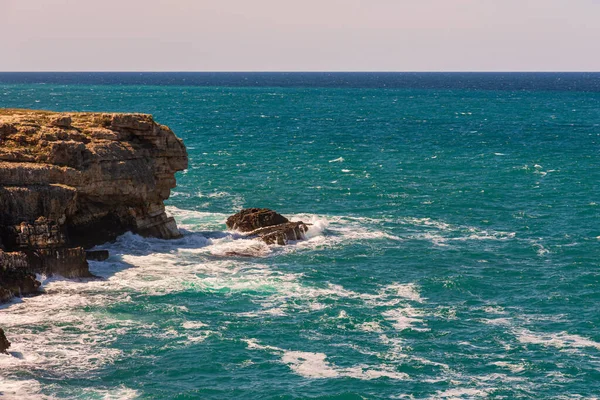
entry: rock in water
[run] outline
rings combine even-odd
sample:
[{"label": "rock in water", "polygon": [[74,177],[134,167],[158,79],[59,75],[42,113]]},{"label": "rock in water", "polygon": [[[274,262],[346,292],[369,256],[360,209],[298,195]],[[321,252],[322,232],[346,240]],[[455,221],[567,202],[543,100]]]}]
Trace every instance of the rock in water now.
[{"label": "rock in water", "polygon": [[243,232],[247,232],[249,236],[255,236],[268,244],[274,244],[285,245],[291,240],[295,241],[305,239],[305,234],[309,227],[301,221],[295,222],[291,222],[285,217],[272,210],[264,208],[249,208],[241,211],[229,217],[226,222],[227,229],[237,230]]},{"label": "rock in water", "polygon": [[87,260],[100,261],[104,261],[108,259],[110,255],[108,251],[106,250],[97,250],[93,251],[86,251],[86,258]]},{"label": "rock in water", "polygon": [[0,109],[0,301],[38,289],[33,273],[58,274],[68,277],[90,276],[85,249],[109,241],[128,231],[147,236],[169,239],[181,236],[173,219],[166,215],[163,201],[167,199],[176,183],[175,172],[187,169],[188,159],[185,147],[169,128],[156,123],[150,115],[136,114],[73,113],[67,114],[29,110]]},{"label": "rock in water", "polygon": [[230,229],[237,230],[243,232],[249,232],[260,228],[287,223],[288,219],[272,210],[265,208],[251,208],[247,209],[244,209],[228,218],[225,225]]},{"label": "rock in water", "polygon": [[0,353],[7,354],[7,349],[10,348],[11,344],[7,339],[4,332],[2,328],[0,328]]}]

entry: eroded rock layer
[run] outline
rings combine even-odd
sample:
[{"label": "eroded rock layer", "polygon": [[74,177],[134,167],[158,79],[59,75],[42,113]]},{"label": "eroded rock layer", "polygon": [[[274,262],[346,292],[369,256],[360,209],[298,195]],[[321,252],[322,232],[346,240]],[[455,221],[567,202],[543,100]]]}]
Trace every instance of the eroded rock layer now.
[{"label": "eroded rock layer", "polygon": [[166,215],[163,201],[169,197],[170,191],[175,185],[175,172],[185,169],[188,162],[186,148],[168,127],[156,123],[150,115],[136,114],[74,113],[55,113],[43,111],[0,109],[0,302],[16,295],[35,292],[38,286],[34,273],[57,274],[67,277],[84,277],[90,275],[84,249],[111,240],[130,230],[141,235],[169,239],[181,236],[174,220]]}]

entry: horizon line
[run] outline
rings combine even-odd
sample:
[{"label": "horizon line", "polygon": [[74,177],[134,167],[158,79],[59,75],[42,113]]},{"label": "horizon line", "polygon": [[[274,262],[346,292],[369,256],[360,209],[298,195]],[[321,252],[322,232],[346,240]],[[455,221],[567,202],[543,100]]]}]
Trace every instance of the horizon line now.
[{"label": "horizon line", "polygon": [[392,74],[396,73],[415,74],[422,73],[426,74],[445,73],[451,74],[482,73],[534,73],[588,73],[595,74],[600,73],[600,71],[582,70],[475,70],[471,71],[465,70],[438,70],[416,71],[368,70],[276,70],[176,70],[72,70],[30,70],[20,71],[8,70],[6,71],[0,70],[0,73],[211,73],[215,74],[220,73],[238,73],[242,74],[263,73],[276,73],[280,74],[289,73],[327,73],[336,74],[349,73],[366,74],[373,73]]}]

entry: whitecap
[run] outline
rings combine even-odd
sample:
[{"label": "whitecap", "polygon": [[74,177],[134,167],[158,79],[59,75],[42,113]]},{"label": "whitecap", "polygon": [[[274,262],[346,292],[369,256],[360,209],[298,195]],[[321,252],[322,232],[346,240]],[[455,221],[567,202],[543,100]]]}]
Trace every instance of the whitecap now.
[{"label": "whitecap", "polygon": [[326,355],[322,353],[315,353],[295,351],[284,351],[282,358],[282,362],[289,365],[290,368],[296,373],[305,377],[312,378],[336,378],[340,376],[340,372],[333,368],[326,360]]},{"label": "whitecap", "polygon": [[523,363],[512,363],[503,361],[499,361],[497,362],[493,362],[492,365],[495,365],[499,367],[509,369],[512,373],[517,373],[521,372],[525,370],[525,364]]},{"label": "whitecap", "polygon": [[508,326],[512,325],[512,319],[510,318],[496,318],[494,319],[483,319],[482,322],[489,325],[495,325]]},{"label": "whitecap", "polygon": [[288,366],[293,372],[306,378],[316,379],[350,377],[355,379],[366,380],[378,379],[383,377],[395,380],[405,380],[409,378],[407,374],[395,371],[394,367],[390,365],[369,366],[364,364],[361,364],[346,368],[337,366],[328,361],[326,354],[300,351],[285,350],[274,346],[266,346],[259,344],[257,340],[253,339],[245,339],[249,349],[258,350],[267,350],[281,355],[281,361]]},{"label": "whitecap", "polygon": [[375,332],[379,333],[384,331],[383,330],[381,326],[378,322],[372,321],[370,322],[365,322],[358,325],[357,326],[358,329],[365,332]]},{"label": "whitecap", "polygon": [[415,283],[394,283],[384,286],[379,292],[381,296],[392,296],[414,301],[419,303],[423,303],[425,299],[421,297],[418,287]]},{"label": "whitecap", "polygon": [[482,310],[489,314],[505,314],[507,313],[503,307],[495,305],[491,305],[489,306],[485,306]]},{"label": "whitecap", "polygon": [[455,400],[467,398],[481,398],[488,397],[489,390],[485,389],[467,388],[455,388],[442,391],[438,391],[435,398],[438,399],[444,399]]},{"label": "whitecap", "polygon": [[392,326],[396,329],[400,331],[408,329],[416,331],[429,331],[429,328],[423,328],[415,327],[415,324],[425,324],[422,318],[423,312],[410,306],[406,306],[401,308],[396,308],[388,310],[382,313],[384,318],[392,322]]},{"label": "whitecap", "polygon": [[186,329],[198,329],[203,328],[208,326],[208,325],[200,321],[185,321],[182,325],[183,328]]},{"label": "whitecap", "polygon": [[592,340],[588,338],[566,332],[554,333],[539,333],[531,331],[527,329],[515,330],[515,332],[518,341],[524,344],[530,344],[541,345],[547,347],[554,347],[560,349],[575,350],[585,348],[593,348],[600,351],[600,343]]}]

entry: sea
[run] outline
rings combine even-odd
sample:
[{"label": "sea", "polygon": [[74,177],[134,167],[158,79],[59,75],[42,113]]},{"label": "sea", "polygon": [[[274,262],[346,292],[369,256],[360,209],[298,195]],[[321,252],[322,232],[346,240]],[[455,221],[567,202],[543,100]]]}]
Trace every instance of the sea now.
[{"label": "sea", "polygon": [[[90,262],[91,271],[102,279],[77,280],[40,276],[45,295],[20,299],[0,308],[0,323],[12,344],[9,355],[0,355],[0,398],[7,399],[486,399],[598,399],[600,390],[600,73],[0,73],[0,107],[73,111],[148,112],[184,140],[189,154],[189,168],[177,174],[177,186],[165,204],[184,234],[182,239],[166,241],[127,234],[96,248],[111,251],[107,262]],[[225,218],[245,207],[269,207],[293,219],[311,223],[306,240],[273,247],[226,230]]]}]

